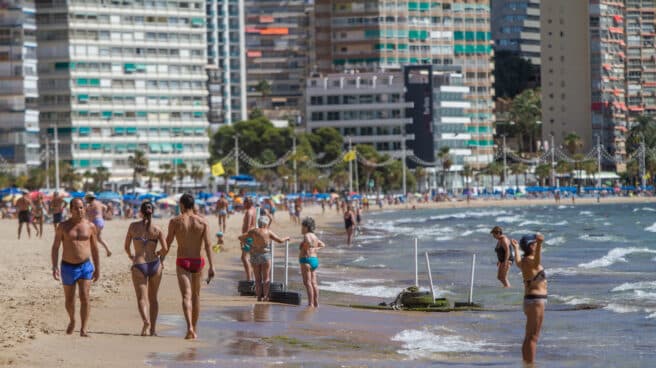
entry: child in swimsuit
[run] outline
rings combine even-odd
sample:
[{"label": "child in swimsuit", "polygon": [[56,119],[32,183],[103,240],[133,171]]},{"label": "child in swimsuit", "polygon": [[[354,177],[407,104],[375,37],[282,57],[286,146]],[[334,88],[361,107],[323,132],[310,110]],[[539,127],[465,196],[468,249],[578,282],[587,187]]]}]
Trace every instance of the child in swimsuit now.
[{"label": "child in swimsuit", "polygon": [[317,238],[314,232],[316,226],[314,220],[310,217],[306,217],[302,222],[301,230],[304,238],[299,247],[299,261],[304,283],[306,287],[308,298],[308,306],[313,307],[318,307],[318,302],[319,292],[316,271],[319,266],[319,261],[317,255],[318,249],[325,247],[325,243]]},{"label": "child in swimsuit", "polygon": [[218,253],[224,250],[223,246],[224,244],[223,236],[223,232],[219,231],[216,234],[217,241],[216,239],[216,244],[212,246],[212,250],[216,253]]}]

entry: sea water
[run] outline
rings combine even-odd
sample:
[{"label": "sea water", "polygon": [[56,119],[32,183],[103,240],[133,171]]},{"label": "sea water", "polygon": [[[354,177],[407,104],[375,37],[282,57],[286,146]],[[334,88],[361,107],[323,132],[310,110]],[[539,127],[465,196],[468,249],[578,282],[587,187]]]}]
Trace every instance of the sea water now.
[{"label": "sea water", "polygon": [[[542,259],[548,278],[549,298],[537,355],[538,367],[656,367],[656,267],[656,206],[621,204],[492,208],[430,209],[365,213],[363,226],[352,247],[346,247],[343,234],[320,234],[329,246],[320,252],[321,266],[319,273],[322,306],[318,311],[305,313],[303,307],[275,306],[223,309],[200,321],[218,348],[199,353],[208,366],[234,363],[258,365],[266,362],[282,366],[400,366],[521,366],[520,359],[525,320],[522,310],[523,287],[520,271],[513,265],[509,277],[513,288],[503,289],[496,277],[495,241],[489,232],[496,225],[502,226],[506,235],[516,239],[539,231],[545,235]],[[414,239],[418,244],[419,286],[427,291],[429,287],[425,256],[428,252],[436,293],[454,302],[468,300],[472,255],[476,254],[473,301],[486,307],[484,312],[382,314],[326,305],[332,303],[376,304],[393,301],[400,290],[415,283]],[[311,345],[329,347],[315,350],[310,346],[280,345],[265,339],[278,335],[295,336]],[[360,345],[355,352],[329,339],[351,335]],[[296,267],[290,276],[292,288],[304,291]],[[160,356],[152,362],[169,361]],[[226,287],[218,293],[231,293]]]}]

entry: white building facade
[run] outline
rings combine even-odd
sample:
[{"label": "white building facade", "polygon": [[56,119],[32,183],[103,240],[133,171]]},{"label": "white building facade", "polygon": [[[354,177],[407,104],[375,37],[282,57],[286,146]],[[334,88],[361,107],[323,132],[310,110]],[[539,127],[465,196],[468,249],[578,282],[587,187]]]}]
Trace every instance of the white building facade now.
[{"label": "white building facade", "polygon": [[76,170],[87,171],[101,166],[109,168],[113,179],[127,179],[133,175],[127,159],[137,150],[145,152],[149,162],[148,171],[160,171],[162,163],[206,167],[209,156],[207,85],[206,7],[204,1],[152,1],[136,0],[127,2],[84,0],[38,0],[39,59],[41,126],[51,133],[56,126],[59,134],[61,159],[70,162]]}]

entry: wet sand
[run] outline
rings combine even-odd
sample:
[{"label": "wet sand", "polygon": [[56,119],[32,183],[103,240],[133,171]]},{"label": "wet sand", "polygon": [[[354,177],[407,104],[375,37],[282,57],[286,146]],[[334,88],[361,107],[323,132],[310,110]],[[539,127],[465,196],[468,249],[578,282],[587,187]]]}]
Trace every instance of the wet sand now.
[{"label": "wet sand", "polygon": [[[92,302],[89,326],[90,338],[64,335],[67,320],[61,284],[51,278],[50,250],[54,227],[46,225],[43,239],[27,239],[24,233],[21,242],[15,241],[17,220],[0,220],[0,237],[4,255],[0,260],[0,313],[0,364],[21,367],[47,366],[54,367],[115,367],[140,366],[148,363],[154,366],[170,366],[173,361],[183,365],[197,359],[217,359],[216,355],[209,355],[210,344],[216,344],[215,336],[233,340],[224,342],[230,348],[222,348],[224,362],[241,362],[245,355],[256,365],[263,358],[276,356],[267,353],[259,359],[257,351],[271,349],[285,356],[312,356],[314,350],[302,341],[309,340],[312,346],[321,346],[326,352],[326,359],[348,360],[378,366],[377,361],[403,359],[394,351],[399,347],[369,331],[379,324],[385,324],[385,318],[364,316],[385,316],[384,312],[352,312],[347,309],[326,306],[313,313],[304,312],[305,307],[292,307],[254,303],[252,298],[235,296],[236,282],[243,274],[236,237],[242,216],[231,216],[226,239],[226,251],[215,255],[218,278],[203,289],[201,298],[202,310],[198,341],[183,341],[184,331],[173,254],[167,258],[160,294],[160,337],[139,337],[141,325],[129,271],[130,263],[123,250],[123,240],[129,221],[121,220],[109,221],[103,235],[115,255],[107,259],[101,250],[101,280],[91,287]],[[342,221],[334,209],[322,216],[320,207],[304,209],[304,215],[314,215],[318,222],[318,230],[340,232],[335,226]],[[472,201],[468,207],[538,205],[554,204],[553,199],[538,200]],[[300,226],[291,224],[287,213],[280,211],[272,228],[279,235],[300,238]],[[601,203],[655,202],[654,197],[642,198],[602,198]],[[442,202],[427,204],[416,204],[417,208],[431,207],[440,208],[466,207],[466,202]],[[225,336],[217,336],[216,321],[238,321],[253,318],[225,328]],[[252,323],[250,335],[239,336],[235,335],[244,324]],[[414,317],[412,324],[419,325],[426,315],[419,314]],[[386,210],[412,208],[410,204],[382,208]],[[209,217],[213,233],[219,227],[215,217]],[[577,199],[577,204],[596,203],[596,199]],[[155,223],[165,229],[168,219],[156,219]],[[272,317],[254,317],[268,309]],[[250,348],[242,340],[254,342]],[[449,318],[446,314],[431,318]],[[560,204],[569,205],[570,201],[563,200]],[[395,314],[395,320],[406,318]]]}]

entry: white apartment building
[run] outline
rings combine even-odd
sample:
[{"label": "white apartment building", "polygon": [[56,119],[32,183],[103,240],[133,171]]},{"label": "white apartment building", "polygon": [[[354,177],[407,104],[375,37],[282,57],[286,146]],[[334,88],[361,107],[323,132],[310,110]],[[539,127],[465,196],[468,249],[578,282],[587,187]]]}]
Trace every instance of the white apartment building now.
[{"label": "white apartment building", "polygon": [[207,85],[206,5],[204,1],[86,0],[36,0],[38,25],[41,127],[51,132],[56,126],[59,133],[61,159],[68,161],[79,171],[92,170],[100,165],[109,168],[114,180],[127,179],[133,175],[127,159],[138,150],[145,152],[149,162],[148,170],[157,172],[164,163],[206,167],[209,156]]},{"label": "white apartment building", "polygon": [[5,2],[0,9],[0,166],[11,170],[15,173],[22,172],[31,167],[35,167],[41,164],[39,137],[39,115],[37,107],[38,90],[37,86],[38,80],[37,73],[35,7],[33,1],[10,0]]}]

